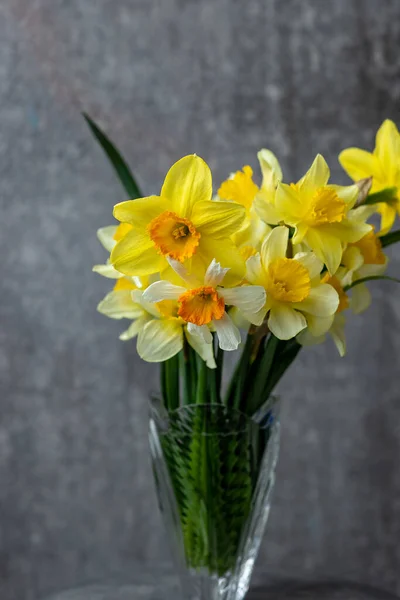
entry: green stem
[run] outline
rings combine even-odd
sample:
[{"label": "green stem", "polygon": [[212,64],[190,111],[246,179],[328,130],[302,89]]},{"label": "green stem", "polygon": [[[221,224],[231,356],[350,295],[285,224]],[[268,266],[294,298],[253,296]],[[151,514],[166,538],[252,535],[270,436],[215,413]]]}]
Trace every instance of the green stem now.
[{"label": "green stem", "polygon": [[254,414],[259,407],[264,403],[264,391],[267,385],[270,375],[273,371],[274,361],[280,340],[271,333],[268,339],[254,379],[254,383],[249,390],[248,401],[246,408],[247,414]]},{"label": "green stem", "polygon": [[180,403],[179,390],[179,356],[177,355],[164,362],[165,368],[165,385],[164,400],[167,410],[172,411],[179,407]]},{"label": "green stem", "polygon": [[196,358],[197,360],[198,374],[196,396],[196,404],[203,404],[207,403],[206,395],[207,391],[207,375],[208,369],[206,364],[198,355]]},{"label": "green stem", "polygon": [[218,394],[221,403],[221,393],[222,379],[223,371],[224,351],[219,347],[218,340],[217,342],[217,346],[216,369],[216,383]]}]

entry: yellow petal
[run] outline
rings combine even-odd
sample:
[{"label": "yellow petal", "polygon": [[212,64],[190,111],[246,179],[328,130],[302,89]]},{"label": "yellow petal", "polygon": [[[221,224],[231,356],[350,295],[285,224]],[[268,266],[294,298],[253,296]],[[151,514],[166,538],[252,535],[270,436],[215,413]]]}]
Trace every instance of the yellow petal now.
[{"label": "yellow petal", "polygon": [[339,314],[335,316],[333,324],[331,328],[330,333],[336,346],[341,357],[345,356],[346,350],[345,325],[345,318],[343,314]]},{"label": "yellow petal", "polygon": [[161,271],[164,265],[165,260],[157,251],[152,241],[149,236],[133,229],[121,241],[116,244],[111,254],[110,261],[117,270],[127,275],[138,276],[149,275]]},{"label": "yellow petal", "polygon": [[183,348],[183,335],[182,326],[177,319],[163,320],[154,319],[146,324],[142,330],[138,333],[137,351],[140,357],[144,360],[150,362],[162,362],[176,355]]},{"label": "yellow petal", "polygon": [[138,228],[144,229],[149,223],[151,221],[164,211],[170,209],[170,203],[164,198],[157,196],[152,196],[144,198],[122,202],[114,206],[113,214],[115,218],[124,223],[129,223]]},{"label": "yellow petal", "polygon": [[161,195],[171,200],[173,207],[171,210],[175,211],[180,216],[189,218],[193,207],[196,202],[203,201],[209,201],[212,196],[212,181],[211,172],[208,166],[203,159],[195,155],[189,155],[181,159],[174,164],[168,172],[161,190]]},{"label": "yellow petal", "polygon": [[233,202],[211,201],[200,201],[195,204],[191,216],[191,220],[196,229],[203,236],[212,236],[217,239],[230,236],[237,232],[241,226],[245,217],[246,212],[244,206]]},{"label": "yellow petal", "polygon": [[360,239],[371,231],[372,227],[371,225],[360,221],[345,219],[340,223],[334,223],[320,227],[321,235],[325,235],[325,232],[330,235],[336,236],[338,238],[343,242],[352,243],[359,241]]},{"label": "yellow petal", "polygon": [[323,336],[330,328],[334,320],[335,316],[334,314],[330,315],[327,317],[319,317],[314,315],[308,314],[307,317],[307,322],[308,328],[306,330],[310,332],[312,336],[317,337]]},{"label": "yellow petal", "polygon": [[310,228],[308,231],[305,239],[307,243],[317,256],[326,266],[330,274],[334,275],[340,265],[342,254],[342,244],[339,238],[328,233],[318,231],[322,228]]},{"label": "yellow petal", "polygon": [[400,156],[400,135],[398,130],[393,121],[386,119],[379,129],[376,136],[376,146],[375,153],[379,158],[384,168],[390,179],[394,179],[398,172]]},{"label": "yellow petal", "polygon": [[390,231],[395,221],[396,217],[396,208],[386,203],[379,203],[377,206],[377,210],[381,215],[381,228],[380,235],[384,235]]},{"label": "yellow petal", "polygon": [[278,258],[282,258],[286,257],[289,233],[289,229],[284,226],[279,226],[272,230],[264,241],[261,250],[261,258],[265,269],[274,260]]},{"label": "yellow petal", "polygon": [[294,186],[280,183],[277,188],[275,198],[275,207],[282,220],[289,225],[295,226],[302,218],[305,211],[304,200],[299,193],[298,189]]},{"label": "yellow petal", "polygon": [[317,189],[326,185],[329,179],[330,175],[330,171],[328,166],[325,160],[322,155],[318,154],[314,160],[310,168],[304,176],[298,183],[301,188],[302,193],[313,194]]},{"label": "yellow petal", "polygon": [[376,160],[372,153],[366,151],[361,149],[352,147],[342,151],[339,156],[339,162],[350,178],[355,181],[372,176],[376,175]]},{"label": "yellow petal", "polygon": [[254,206],[255,210],[258,215],[264,222],[264,223],[273,225],[278,223],[283,218],[275,206],[269,202],[267,194],[261,191],[256,195],[254,202]]},{"label": "yellow petal", "polygon": [[96,265],[93,266],[92,271],[97,273],[107,278],[114,279],[118,279],[122,277],[122,274],[115,269],[111,264],[107,263],[106,264],[102,264]]},{"label": "yellow petal", "polygon": [[370,305],[372,300],[370,292],[365,284],[360,283],[360,284],[353,287],[351,291],[351,297],[350,306],[352,310],[355,314],[360,314],[366,310]]},{"label": "yellow petal", "polygon": [[264,178],[269,178],[270,172],[272,171],[277,181],[281,181],[283,176],[280,164],[274,153],[267,149],[261,149],[257,155],[260,165],[261,170]]},{"label": "yellow petal", "polygon": [[295,308],[318,317],[328,317],[336,312],[339,304],[339,297],[337,292],[332,285],[326,284],[321,284],[311,289],[306,299],[292,306]]},{"label": "yellow petal", "polygon": [[307,322],[305,318],[301,313],[286,305],[282,304],[274,304],[270,311],[270,315],[268,321],[269,328],[275,336],[282,340],[287,340],[294,337],[307,326]]}]

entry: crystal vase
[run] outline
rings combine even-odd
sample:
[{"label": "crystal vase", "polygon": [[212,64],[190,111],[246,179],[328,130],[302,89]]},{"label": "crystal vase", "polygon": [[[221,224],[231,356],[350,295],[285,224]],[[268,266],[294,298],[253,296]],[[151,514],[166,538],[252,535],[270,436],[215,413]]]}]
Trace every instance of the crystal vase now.
[{"label": "crystal vase", "polygon": [[246,594],[268,516],[279,449],[279,424],[277,403],[271,403],[252,418],[221,404],[191,404],[167,413],[161,402],[153,401],[150,419],[150,449],[158,499],[172,551],[179,573],[185,600],[242,600]]}]

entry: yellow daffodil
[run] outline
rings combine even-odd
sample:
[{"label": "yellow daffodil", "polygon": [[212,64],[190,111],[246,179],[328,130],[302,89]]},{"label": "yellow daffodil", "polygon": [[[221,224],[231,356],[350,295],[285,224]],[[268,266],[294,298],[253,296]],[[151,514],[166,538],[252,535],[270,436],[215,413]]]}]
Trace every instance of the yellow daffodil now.
[{"label": "yellow daffodil", "polygon": [[[110,253],[118,241],[123,238],[126,233],[132,229],[131,225],[122,222],[120,225],[116,225],[108,226],[98,229],[97,236],[100,242],[107,251]],[[117,279],[123,277],[124,275],[113,267],[109,260],[104,264],[95,265],[92,270],[105,277],[113,279]]]},{"label": "yellow daffodil", "polygon": [[316,336],[328,330],[332,323],[333,317],[339,304],[339,298],[337,293],[331,285],[321,282],[320,275],[323,265],[314,253],[298,253],[292,258],[287,257],[289,229],[282,225],[272,230],[262,245],[261,253],[248,259],[246,278],[250,283],[264,287],[266,291],[266,303],[263,310],[265,314],[269,312],[268,321],[268,327],[273,334],[280,339],[285,340],[291,339],[308,326]]},{"label": "yellow daffodil", "polygon": [[129,277],[123,277],[117,281],[113,290],[98,304],[98,311],[111,318],[118,319],[134,319],[129,328],[120,335],[120,340],[127,341],[137,336],[137,350],[140,357],[148,362],[161,362],[167,360],[182,350],[185,336],[187,341],[206,363],[209,368],[215,368],[215,363],[212,344],[206,343],[197,336],[192,335],[183,319],[178,316],[178,303],[169,299],[153,304],[145,301],[143,291],[138,288]]},{"label": "yellow daffodil", "polygon": [[212,181],[209,166],[197,155],[191,155],[183,158],[173,165],[167,174],[160,195],[120,203],[115,206],[114,215],[119,221],[132,225],[132,229],[116,244],[111,253],[111,262],[116,269],[124,274],[140,276],[165,271],[169,266],[168,260],[175,260],[181,263],[185,262],[189,271],[204,270],[213,257],[217,257],[223,266],[230,269],[230,277],[240,281],[244,272],[244,262],[230,237],[242,224],[245,214],[245,208],[237,203],[212,201]]},{"label": "yellow daffodil", "polygon": [[261,324],[263,315],[260,319],[259,311],[265,305],[265,290],[260,286],[222,287],[228,269],[222,268],[220,264],[213,259],[206,272],[202,281],[188,273],[177,260],[172,263],[182,280],[183,285],[178,286],[167,281],[158,281],[149,286],[142,295],[146,301],[155,303],[166,300],[175,300],[178,304],[178,316],[187,323],[187,329],[189,333],[201,339],[206,343],[212,344],[212,337],[211,330],[216,331],[221,349],[229,351],[237,349],[241,339],[240,332],[234,324],[226,311],[226,306],[236,306],[249,321],[256,324]]},{"label": "yellow daffodil", "polygon": [[305,243],[326,266],[330,274],[334,274],[339,267],[345,243],[357,241],[371,229],[370,225],[357,218],[358,213],[352,214],[350,209],[354,206],[358,193],[358,189],[356,185],[346,187],[328,184],[330,173],[328,166],[321,155],[317,155],[310,169],[300,181],[295,184],[286,185],[282,183],[278,183],[273,205],[263,204],[260,214],[269,224],[283,223],[296,229],[292,240],[293,244]]},{"label": "yellow daffodil", "polygon": [[377,210],[381,215],[381,234],[387,233],[392,227],[396,217],[396,213],[400,215],[400,134],[395,124],[390,120],[385,120],[376,134],[376,142],[374,150],[370,152],[354,147],[343,150],[339,156],[339,161],[343,168],[354,181],[369,177],[373,178],[370,193],[378,192],[386,188],[397,188],[397,192],[392,202],[377,203]]}]

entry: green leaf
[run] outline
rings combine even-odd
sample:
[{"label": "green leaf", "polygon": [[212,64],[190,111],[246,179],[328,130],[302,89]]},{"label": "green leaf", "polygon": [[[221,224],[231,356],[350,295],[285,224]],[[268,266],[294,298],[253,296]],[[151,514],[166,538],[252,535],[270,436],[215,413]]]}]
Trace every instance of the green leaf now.
[{"label": "green leaf", "polygon": [[363,205],[369,205],[384,202],[389,203],[396,199],[397,189],[396,187],[390,187],[368,195]]},{"label": "green leaf", "polygon": [[386,280],[395,282],[400,283],[400,279],[395,278],[388,276],[381,275],[381,276],[377,275],[379,276],[370,276],[359,279],[355,281],[351,284],[347,286],[343,287],[344,291],[347,291],[356,286],[362,283],[365,283],[369,281],[378,280]]},{"label": "green leaf", "polygon": [[380,237],[379,237],[382,247],[386,247],[400,241],[400,230],[396,230],[388,233]]},{"label": "green leaf", "polygon": [[109,138],[105,134],[86,113],[82,113],[92,133],[99,143],[114,168],[119,179],[127,193],[130,199],[135,199],[143,196],[126,162]]}]

